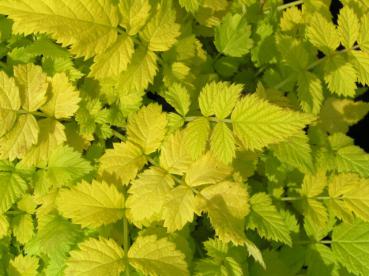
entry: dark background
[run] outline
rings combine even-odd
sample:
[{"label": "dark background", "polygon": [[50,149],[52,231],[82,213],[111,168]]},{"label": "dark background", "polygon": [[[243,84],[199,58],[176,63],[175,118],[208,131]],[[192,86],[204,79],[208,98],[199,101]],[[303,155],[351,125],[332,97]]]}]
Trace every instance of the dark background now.
[{"label": "dark background", "polygon": [[[355,142],[355,144],[359,146],[369,153],[369,114],[367,114],[365,118],[355,125],[351,127],[350,128],[348,134],[350,137],[354,138]],[[332,0],[332,2],[330,8],[331,12],[333,16],[333,19],[336,23],[338,13],[342,6],[341,2],[338,0]],[[369,93],[367,90],[367,92],[357,98],[356,100],[360,100],[362,101],[369,102]],[[284,3],[287,3],[292,2],[295,0],[285,0]]]}]

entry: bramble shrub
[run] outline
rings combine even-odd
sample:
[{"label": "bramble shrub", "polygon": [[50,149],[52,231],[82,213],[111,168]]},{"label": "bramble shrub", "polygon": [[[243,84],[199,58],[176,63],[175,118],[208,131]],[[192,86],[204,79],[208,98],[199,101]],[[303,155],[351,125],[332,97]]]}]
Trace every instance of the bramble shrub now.
[{"label": "bramble shrub", "polygon": [[369,112],[369,103],[359,100],[369,84],[369,0],[342,0],[338,13],[333,16],[330,10],[331,1],[307,0],[285,3],[275,0],[0,0],[0,222],[0,275],[86,275],[90,276],[129,275],[179,276],[186,275],[262,276],[319,275],[369,275],[369,155],[345,133]]}]

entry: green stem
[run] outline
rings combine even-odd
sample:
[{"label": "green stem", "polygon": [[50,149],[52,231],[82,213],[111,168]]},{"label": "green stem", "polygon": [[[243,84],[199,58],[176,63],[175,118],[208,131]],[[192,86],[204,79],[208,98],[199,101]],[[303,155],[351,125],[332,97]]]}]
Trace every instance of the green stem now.
[{"label": "green stem", "polygon": [[301,197],[283,197],[281,198],[280,199],[280,200],[285,201],[296,201],[304,199]]},{"label": "green stem", "polygon": [[113,135],[120,139],[122,141],[126,141],[126,137],[125,136],[121,134],[117,131],[113,129],[112,128]]},{"label": "green stem", "polygon": [[282,10],[295,6],[305,3],[304,2],[303,0],[299,0],[297,1],[292,2],[285,4],[281,5],[277,7],[277,10],[281,11]]},{"label": "green stem", "polygon": [[[279,199],[282,201],[296,201],[305,199],[306,197],[283,197]],[[309,199],[324,200],[328,200],[331,198],[327,196],[319,196],[317,197],[307,197],[308,200]]]},{"label": "green stem", "polygon": [[325,244],[332,244],[332,241],[330,240],[321,240],[320,243]]},{"label": "green stem", "polygon": [[[206,117],[209,121],[216,122],[232,123],[232,120],[230,119],[218,119],[214,117]],[[184,120],[188,122],[195,120],[204,116],[191,116],[189,117],[184,117]]]}]

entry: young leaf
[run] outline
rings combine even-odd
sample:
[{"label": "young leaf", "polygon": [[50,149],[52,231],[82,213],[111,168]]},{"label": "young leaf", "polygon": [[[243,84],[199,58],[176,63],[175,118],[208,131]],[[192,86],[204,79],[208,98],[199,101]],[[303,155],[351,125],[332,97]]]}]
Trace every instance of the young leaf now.
[{"label": "young leaf", "polygon": [[363,51],[368,52],[369,52],[369,36],[367,35],[369,30],[369,15],[367,14],[366,14],[361,18],[360,25],[360,29],[358,39],[358,44]]},{"label": "young leaf", "polygon": [[30,0],[25,0],[17,1],[11,0],[1,1],[0,8],[0,13],[8,15],[14,22],[13,27],[13,31],[19,34],[48,33],[55,39],[64,46],[72,45],[70,51],[78,56],[84,56],[88,58],[105,51],[110,45],[114,43],[117,37],[118,14],[116,8],[110,1],[98,0],[92,3],[88,0],[61,0],[56,2],[52,0],[40,0],[36,1]]},{"label": "young leaf", "polygon": [[18,65],[14,67],[14,75],[16,83],[19,88],[22,104],[22,108],[27,111],[31,112],[35,111],[41,107],[45,103],[46,99],[46,94],[48,87],[47,78],[46,74],[42,72],[42,68],[38,66],[31,64],[24,65]]},{"label": "young leaf", "polygon": [[340,38],[337,30],[334,24],[330,22],[324,17],[320,14],[316,14],[315,19],[310,21],[310,25],[307,29],[307,36],[311,43],[326,54],[328,54],[333,51],[336,50],[340,43]]},{"label": "young leaf", "polygon": [[250,38],[251,34],[251,27],[247,24],[246,17],[238,14],[233,14],[235,15],[227,14],[223,19],[221,23],[215,30],[215,41],[214,43],[218,51],[226,55],[236,57],[240,57],[248,53],[253,44],[253,40]]},{"label": "young leaf", "polygon": [[6,216],[2,214],[0,214],[0,239],[1,239],[6,236],[8,235],[9,225],[10,227],[8,220]]},{"label": "young leaf", "polygon": [[81,157],[80,153],[73,151],[73,149],[67,146],[60,146],[53,151],[48,159],[48,162],[46,174],[48,181],[52,182],[54,186],[62,186],[64,185],[69,186],[81,178],[85,175],[92,171],[92,167],[89,162]]},{"label": "young leaf", "polygon": [[120,23],[127,31],[128,35],[132,36],[136,34],[145,24],[150,14],[151,6],[149,0],[123,0],[119,2],[119,10],[122,16],[121,17]]},{"label": "young leaf", "polygon": [[110,149],[106,150],[105,154],[101,157],[100,162],[100,170],[103,174],[105,173],[112,174],[118,177],[122,182],[125,185],[129,183],[129,181],[136,177],[138,171],[142,169],[146,162],[146,159],[141,149],[130,142],[124,143],[114,143],[114,149]]},{"label": "young leaf", "polygon": [[208,184],[214,184],[219,182],[223,180],[231,174],[232,169],[228,166],[214,158],[214,157],[211,153],[207,153],[200,158],[190,166],[186,174],[185,181],[188,186],[194,187],[203,185]]},{"label": "young leaf", "polygon": [[369,221],[369,191],[368,180],[359,178],[357,174],[340,174],[335,176],[330,180],[329,187],[329,192],[330,200],[329,202],[331,211],[336,214],[339,218],[351,221],[352,219],[352,214],[358,217],[364,221]]},{"label": "young leaf", "polygon": [[302,131],[293,136],[287,139],[287,140],[271,146],[270,147],[279,160],[293,167],[297,168],[304,173],[308,173],[314,171],[314,167],[313,163],[312,152],[308,136]]},{"label": "young leaf", "polygon": [[327,59],[325,66],[325,72],[324,79],[327,85],[330,92],[334,93],[340,96],[350,97],[354,97],[355,95],[356,84],[355,83],[357,79],[357,74],[353,66],[340,55],[336,55]]},{"label": "young leaf", "polygon": [[73,86],[69,81],[67,76],[63,73],[57,73],[51,80],[51,95],[47,102],[41,109],[48,115],[57,119],[65,118],[69,118],[74,115],[78,108],[78,104],[80,101],[79,93]]},{"label": "young leaf", "polygon": [[25,252],[29,255],[42,255],[44,254],[52,258],[62,259],[71,249],[71,248],[81,237],[81,232],[79,227],[71,223],[65,219],[58,215],[52,214],[40,216],[38,220],[38,230],[35,236],[26,244],[25,248]]},{"label": "young leaf", "polygon": [[338,31],[341,37],[342,44],[347,48],[351,48],[353,46],[357,39],[359,34],[359,27],[360,29],[359,21],[357,16],[352,9],[347,6],[345,6],[345,7],[341,9],[339,14],[338,17]]},{"label": "young leaf", "polygon": [[152,83],[157,72],[157,57],[155,53],[143,47],[139,47],[135,52],[130,63],[125,71],[122,72],[119,77],[119,88],[123,91],[119,92],[126,95],[133,93],[138,93],[142,92],[147,88],[150,83]]},{"label": "young leaf", "polygon": [[226,243],[231,241],[236,245],[240,245],[246,243],[246,238],[244,232],[244,218],[249,213],[248,196],[246,189],[242,184],[226,181],[204,188],[196,198],[196,211],[199,215],[202,212],[207,212],[216,234],[220,240]]},{"label": "young leaf", "polygon": [[314,114],[318,114],[320,110],[322,103],[324,99],[322,84],[320,79],[315,75],[309,72],[304,72],[300,74],[297,83],[298,87],[297,94],[299,98],[302,110],[306,112]]},{"label": "young leaf", "polygon": [[207,119],[203,117],[199,117],[192,121],[187,124],[187,126],[184,130],[184,142],[187,149],[193,159],[199,158],[204,152],[206,148],[207,143],[210,131],[210,124]]},{"label": "young leaf", "polygon": [[34,233],[34,228],[33,219],[31,215],[29,214],[19,214],[21,215],[14,216],[11,222],[12,227],[12,231],[14,236],[20,244],[25,244],[33,237]]},{"label": "young leaf", "polygon": [[257,97],[257,96],[253,94],[245,97],[238,102],[231,116],[234,133],[242,142],[245,148],[251,150],[258,150],[270,144],[274,144],[283,141],[296,134],[308,124],[314,120],[314,117],[310,115],[297,112],[282,108],[276,105],[271,104]]},{"label": "young leaf", "polygon": [[369,55],[367,52],[359,51],[351,51],[350,54],[351,52],[350,60],[354,67],[357,73],[357,77],[359,82],[364,85],[369,85]]},{"label": "young leaf", "polygon": [[119,192],[115,186],[102,182],[93,181],[92,184],[83,181],[70,189],[63,189],[59,191],[59,194],[56,202],[58,211],[65,217],[71,219],[74,224],[79,224],[83,227],[90,227],[95,228],[103,225],[112,223],[122,218],[124,214],[124,196]]},{"label": "young leaf", "polygon": [[187,222],[192,222],[194,215],[195,202],[195,198],[193,193],[191,189],[184,185],[179,185],[169,192],[167,196],[166,200],[163,206],[163,211],[162,216],[164,220],[164,226],[167,228],[168,232],[173,232],[182,229]]},{"label": "young leaf", "polygon": [[27,256],[19,255],[14,258],[14,259],[10,260],[9,265],[9,275],[12,276],[22,275],[27,276],[35,276],[39,274],[38,270],[39,266],[39,260],[37,257],[31,256]]},{"label": "young leaf", "polygon": [[16,201],[20,197],[24,194],[27,189],[27,184],[25,180],[21,176],[15,172],[4,172],[0,171],[0,214],[5,213]]},{"label": "young leaf", "polygon": [[130,265],[131,265],[139,271],[145,274],[152,275],[170,276],[174,275],[183,276],[190,275],[185,261],[185,257],[183,253],[177,250],[175,244],[174,244],[165,238],[159,239],[153,235],[149,236],[139,236],[129,250],[128,255]]},{"label": "young leaf", "polygon": [[283,218],[272,203],[271,198],[267,194],[263,193],[258,193],[253,195],[250,199],[250,207],[251,211],[247,218],[247,226],[248,228],[256,230],[260,236],[277,241],[279,241],[291,246],[292,242],[289,230]]},{"label": "young leaf", "polygon": [[168,173],[161,169],[156,167],[152,167],[139,175],[138,179],[134,180],[128,192],[129,196],[126,203],[127,211],[127,215],[134,224],[140,226],[140,225],[149,223],[157,219],[160,215],[167,196],[174,185],[174,180]]},{"label": "young leaf", "polygon": [[180,35],[180,25],[175,22],[176,18],[175,13],[171,6],[171,1],[162,1],[159,5],[155,14],[149,21],[145,27],[140,34],[141,38],[148,43],[148,49],[152,51],[166,51],[170,49],[176,41],[178,36]]},{"label": "young leaf", "polygon": [[163,143],[161,147],[160,162],[160,166],[166,170],[170,173],[179,175],[183,175],[185,171],[187,171],[193,160],[188,149],[185,145],[185,141],[183,132],[178,131],[169,136]]},{"label": "young leaf", "polygon": [[243,89],[243,85],[237,84],[232,84],[225,82],[212,82],[205,85],[200,93],[199,100],[199,104],[201,111],[204,116],[210,116],[215,115],[219,119],[224,119],[229,116],[237,102],[241,93]]},{"label": "young leaf", "polygon": [[166,91],[164,95],[165,99],[180,115],[184,116],[188,113],[189,109],[191,103],[190,96],[186,88],[182,85],[178,83],[174,83],[173,85],[169,87],[168,91]]},{"label": "young leaf", "polygon": [[210,139],[210,150],[216,158],[223,162],[226,164],[230,164],[235,156],[236,152],[235,140],[232,132],[224,122],[218,122],[215,126],[212,132]]},{"label": "young leaf", "polygon": [[348,271],[357,275],[367,275],[369,272],[369,262],[368,264],[369,256],[368,254],[369,250],[369,224],[360,221],[356,221],[351,224],[343,223],[333,229],[332,242],[332,248],[333,252],[337,259],[340,264],[345,267]]},{"label": "young leaf", "polygon": [[134,45],[132,40],[127,34],[123,33],[117,39],[105,52],[95,57],[94,62],[95,62],[91,67],[90,76],[94,77],[98,79],[102,79],[110,77],[118,77],[120,73],[127,69],[127,67],[131,60],[132,56],[134,52]]},{"label": "young leaf", "polygon": [[166,131],[167,121],[166,114],[161,111],[161,106],[155,104],[151,104],[147,106],[142,108],[138,112],[134,114],[130,117],[128,122],[127,129],[128,140],[137,145],[140,146],[145,154],[149,154],[153,152],[160,147],[161,143],[164,138]]},{"label": "young leaf", "polygon": [[7,134],[0,138],[0,159],[6,159],[13,160],[17,158],[23,158],[33,145],[37,143],[39,132],[39,127],[36,120],[34,116],[30,114],[21,114],[18,118],[14,126]]},{"label": "young leaf", "polygon": [[19,89],[16,84],[14,79],[7,76],[2,70],[0,73],[0,125],[2,126],[0,129],[0,137],[7,133],[14,125],[16,121],[17,117],[16,111],[20,109],[21,105],[20,94]]},{"label": "young leaf", "polygon": [[91,238],[79,244],[77,249],[70,252],[70,256],[66,263],[67,266],[65,270],[65,275],[104,275],[119,276],[121,272],[125,270],[124,260],[123,262],[124,254],[123,249],[113,240],[100,237],[99,239]]}]

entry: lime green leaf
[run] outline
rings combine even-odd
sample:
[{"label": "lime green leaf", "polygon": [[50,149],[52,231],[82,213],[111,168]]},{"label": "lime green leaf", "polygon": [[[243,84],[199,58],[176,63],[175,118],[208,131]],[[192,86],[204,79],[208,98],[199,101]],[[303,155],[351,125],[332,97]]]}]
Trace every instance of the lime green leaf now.
[{"label": "lime green leaf", "polygon": [[351,54],[350,59],[357,73],[358,80],[361,84],[365,85],[369,85],[369,55],[367,52],[357,51],[351,51],[350,54]]},{"label": "lime green leaf", "polygon": [[157,104],[150,104],[142,108],[136,113],[131,116],[128,121],[127,130],[128,140],[140,146],[145,154],[149,154],[153,152],[160,147],[161,143],[164,138],[166,131],[167,121],[166,114],[162,112],[161,106]]},{"label": "lime green leaf", "polygon": [[264,193],[257,193],[250,198],[250,205],[251,209],[250,213],[247,218],[247,226],[248,228],[256,230],[260,236],[269,239],[282,242],[292,246],[292,242],[289,230],[283,218],[272,203],[271,197]]},{"label": "lime green leaf", "polygon": [[355,174],[340,174],[334,176],[330,181],[329,186],[329,190],[330,202],[331,210],[335,212],[338,217],[345,219],[350,219],[352,213],[364,221],[369,221],[369,183],[367,179],[360,178]]},{"label": "lime green leaf", "polygon": [[205,117],[200,117],[188,123],[184,131],[184,142],[187,149],[193,159],[196,159],[201,156],[204,152],[206,148],[207,143],[210,131],[210,123]]},{"label": "lime green leaf", "polygon": [[302,131],[293,136],[287,139],[287,140],[271,146],[270,147],[279,160],[286,163],[291,166],[297,168],[304,173],[308,172],[312,172],[314,169],[312,154],[312,151],[309,143],[309,139],[307,135]]},{"label": "lime green leaf", "polygon": [[7,217],[4,215],[0,214],[0,240],[4,237],[8,235],[9,225],[9,223]]},{"label": "lime green leaf", "polygon": [[345,133],[348,131],[350,126],[355,124],[359,122],[368,113],[369,109],[369,103],[364,102],[360,101],[356,101],[349,99],[341,99],[333,97],[328,97],[325,102],[319,115],[319,121],[318,126],[324,130],[330,133],[340,132]]},{"label": "lime green leaf", "polygon": [[338,16],[338,31],[341,38],[342,44],[347,48],[351,48],[354,44],[358,38],[359,34],[359,29],[360,27],[358,17],[354,12],[352,9],[347,6],[344,6],[340,11],[340,12]]},{"label": "lime green leaf", "polygon": [[130,248],[128,253],[129,263],[136,269],[146,275],[161,276],[170,276],[174,275],[183,276],[189,275],[188,269],[185,260],[185,255],[181,252],[177,250],[175,244],[169,241],[165,238],[159,239],[153,235],[148,236],[139,236]]},{"label": "lime green leaf", "polygon": [[365,14],[361,19],[360,25],[360,29],[358,39],[358,43],[361,49],[366,52],[369,52],[369,38],[367,34],[368,34],[369,30],[369,14]]},{"label": "lime green leaf", "polygon": [[0,73],[0,125],[2,126],[0,129],[0,137],[9,131],[13,126],[16,121],[17,115],[16,111],[20,109],[21,105],[20,94],[19,89],[16,84],[14,79],[7,76],[2,70]]},{"label": "lime green leaf", "polygon": [[94,77],[98,79],[102,79],[110,77],[117,77],[123,71],[127,69],[127,67],[131,60],[134,51],[134,47],[132,39],[127,35],[123,32],[118,38],[105,52],[96,56],[94,60],[94,63],[91,68],[90,76]]},{"label": "lime green leaf", "polygon": [[201,0],[179,0],[179,3],[181,7],[185,8],[187,12],[195,13],[199,8]]},{"label": "lime green leaf", "polygon": [[129,181],[135,178],[138,172],[146,164],[146,159],[141,149],[130,142],[124,143],[113,143],[114,149],[110,149],[106,150],[105,154],[101,157],[100,162],[100,170],[104,173],[112,174],[118,177],[123,182],[121,183],[125,185],[129,183]]},{"label": "lime green leaf", "polygon": [[6,212],[16,201],[20,197],[24,194],[27,188],[27,184],[21,176],[16,173],[10,172],[0,172],[0,214]]},{"label": "lime green leaf", "polygon": [[253,94],[245,97],[237,103],[232,115],[232,121],[234,133],[242,142],[245,148],[250,150],[261,149],[265,146],[283,141],[299,133],[305,126],[313,121],[314,117],[308,114],[305,114],[282,108],[276,105],[271,104],[266,101],[259,98]]},{"label": "lime green leaf", "polygon": [[325,70],[324,79],[330,91],[331,92],[341,96],[351,97],[355,96],[356,82],[357,78],[357,74],[353,66],[348,62],[340,55],[336,55],[332,57],[327,59],[325,66]]},{"label": "lime green leaf", "polygon": [[28,194],[26,194],[22,199],[17,202],[17,208],[29,214],[34,214],[36,210],[37,206],[37,204],[34,197],[32,195]]},{"label": "lime green leaf", "polygon": [[56,147],[60,145],[65,141],[66,141],[66,137],[64,132],[65,126],[58,121],[52,118],[48,118],[37,121],[40,130],[37,144],[33,146],[30,150],[26,155],[22,161],[25,164],[29,165],[44,164],[48,159],[51,153]]},{"label": "lime green leaf", "polygon": [[219,161],[210,153],[207,153],[200,158],[190,166],[186,174],[185,181],[189,186],[194,187],[209,184],[214,184],[219,182],[223,180],[229,176],[232,172],[232,168]]},{"label": "lime green leaf", "polygon": [[310,20],[310,25],[307,29],[307,36],[310,42],[319,49],[323,51],[324,53],[328,54],[333,51],[339,46],[340,42],[340,37],[338,32],[334,24],[330,22],[324,17],[317,13],[313,20]]},{"label": "lime green leaf", "polygon": [[48,86],[46,74],[42,72],[42,68],[38,66],[31,64],[25,64],[21,65],[14,66],[14,75],[16,83],[19,88],[22,104],[23,109],[30,112],[36,111],[38,109],[45,103],[46,99],[46,94]]},{"label": "lime green leaf", "polygon": [[56,186],[61,186],[65,185],[69,186],[87,174],[93,169],[89,162],[81,157],[80,153],[75,151],[71,148],[67,146],[59,146],[51,153],[49,158],[46,172],[46,176],[49,182]]},{"label": "lime green leaf", "polygon": [[324,237],[328,233],[324,232],[327,227],[328,221],[328,215],[327,210],[323,203],[315,199],[308,198],[304,203],[304,207],[303,211],[304,217],[304,227],[306,232],[308,236],[312,236],[314,239],[318,240]]},{"label": "lime green leaf", "polygon": [[33,237],[34,233],[33,217],[29,214],[22,214],[14,217],[13,218],[11,222],[12,226],[12,231],[18,242],[22,244],[25,244]]},{"label": "lime green leaf", "polygon": [[251,27],[247,24],[246,17],[238,14],[233,15],[229,14],[223,18],[221,23],[215,30],[215,45],[218,51],[223,53],[226,55],[236,57],[240,57],[248,53],[253,44],[251,37],[250,39],[251,31]]},{"label": "lime green leaf", "polygon": [[369,266],[368,262],[369,258],[369,224],[360,221],[356,221],[352,224],[343,223],[338,226],[334,228],[332,238],[332,249],[334,254],[341,265],[345,267],[348,271],[353,273],[356,275],[369,275]]},{"label": "lime green leaf", "polygon": [[229,116],[239,98],[240,94],[243,89],[243,85],[239,84],[231,84],[227,82],[212,82],[205,85],[200,93],[199,100],[199,104],[201,111],[204,116],[211,116],[215,114],[218,119],[223,119]]},{"label": "lime green leaf", "polygon": [[174,186],[174,179],[165,171],[156,167],[152,167],[139,175],[138,179],[134,180],[128,192],[129,196],[126,203],[127,211],[127,215],[129,218],[135,225],[140,226],[144,224],[150,223],[158,218],[162,211],[163,205],[166,200],[166,196],[169,194],[170,188]]},{"label": "lime green leaf", "polygon": [[173,232],[182,229],[184,225],[188,222],[192,222],[194,216],[195,198],[191,189],[184,185],[178,186],[168,193],[166,201],[163,207],[163,212],[162,216],[164,220],[164,226],[167,228],[168,232]]},{"label": "lime green leaf", "polygon": [[235,140],[232,132],[224,122],[218,122],[214,128],[211,135],[210,140],[210,150],[216,158],[223,162],[227,164],[231,163],[236,153]]},{"label": "lime green leaf", "polygon": [[157,71],[157,57],[155,53],[140,46],[135,52],[133,56],[131,61],[126,70],[121,73],[119,79],[119,88],[123,91],[119,92],[124,94],[138,93],[143,92],[147,88],[149,84],[153,82],[155,76]]},{"label": "lime green leaf", "polygon": [[334,166],[333,169],[341,173],[353,172],[357,173],[363,177],[369,177],[369,154],[359,147],[354,145],[352,139],[346,136],[341,133],[337,133],[329,137],[330,142],[335,154]]},{"label": "lime green leaf", "polygon": [[126,29],[128,34],[131,36],[135,35],[145,24],[150,14],[151,6],[149,0],[123,0],[119,2],[119,9],[122,16],[121,17],[120,25],[121,25]]},{"label": "lime green leaf", "polygon": [[66,262],[67,266],[65,270],[65,275],[104,275],[119,276],[121,272],[125,270],[124,259],[124,254],[123,250],[114,240],[102,238],[97,239],[91,238],[79,244],[77,249],[70,252],[70,256]]},{"label": "lime green leaf", "polygon": [[0,159],[8,159],[12,160],[24,157],[27,152],[32,146],[32,145],[37,143],[38,136],[39,132],[39,127],[36,120],[33,115],[27,114],[21,114],[18,118],[14,126],[7,134],[0,138]]},{"label": "lime green leaf", "polygon": [[39,275],[38,269],[39,267],[39,261],[37,257],[31,256],[27,256],[19,255],[14,258],[14,259],[10,260],[9,265],[9,275],[12,276],[34,276]]},{"label": "lime green leaf", "polygon": [[306,71],[300,74],[298,80],[298,87],[297,94],[299,98],[301,107],[303,111],[314,114],[318,114],[320,110],[322,103],[324,99],[322,84],[320,79],[316,75]]},{"label": "lime green leaf", "polygon": [[163,143],[161,148],[160,161],[160,166],[166,170],[170,173],[174,174],[183,175],[185,171],[187,171],[193,160],[188,149],[185,144],[185,141],[183,132],[178,131],[169,136]]},{"label": "lime green leaf", "polygon": [[78,108],[78,103],[80,102],[79,93],[73,86],[69,81],[67,77],[64,73],[57,73],[51,80],[51,95],[46,104],[42,107],[42,111],[46,113],[47,115],[52,116],[58,119],[64,118],[68,118],[72,117]]},{"label": "lime green leaf", "polygon": [[175,12],[171,6],[171,1],[162,1],[159,5],[155,14],[149,21],[145,27],[140,34],[143,40],[147,42],[149,50],[154,51],[166,51],[170,49],[176,41],[177,38],[180,34],[180,25],[175,22],[176,18]]},{"label": "lime green leaf", "polygon": [[40,0],[36,2],[29,0],[14,1],[14,0],[1,1],[0,10],[1,14],[6,14],[14,21],[13,30],[16,33],[23,33],[27,35],[40,32],[49,34],[60,43],[64,46],[72,45],[70,51],[74,54],[88,58],[96,54],[104,52],[117,38],[117,33],[116,29],[118,22],[118,16],[116,8],[111,2],[100,0],[95,1],[92,3],[88,0],[81,0],[75,1],[67,0],[63,0],[56,2],[52,0]]},{"label": "lime green leaf", "polygon": [[211,223],[215,230],[216,235],[218,236],[220,240],[226,243],[231,241],[236,245],[240,245],[246,243],[246,238],[244,232],[244,218],[249,213],[248,196],[246,189],[242,184],[231,182],[222,182],[203,189],[196,198],[196,212],[200,214],[202,212],[208,213]]},{"label": "lime green leaf", "polygon": [[83,181],[70,189],[61,189],[56,202],[58,210],[64,217],[71,219],[73,223],[80,224],[84,227],[90,227],[95,228],[107,224],[113,223],[123,217],[124,213],[124,196],[119,192],[115,186],[102,182],[93,181],[92,184]]},{"label": "lime green leaf", "polygon": [[181,115],[185,117],[189,110],[189,108],[191,103],[190,96],[186,88],[182,85],[178,83],[174,83],[165,93],[164,96],[165,100]]},{"label": "lime green leaf", "polygon": [[42,215],[38,220],[38,230],[35,236],[26,244],[25,249],[26,253],[30,255],[40,255],[45,254],[52,258],[64,258],[65,254],[69,252],[71,248],[77,241],[81,236],[80,228],[60,216],[56,215]]},{"label": "lime green leaf", "polygon": [[308,198],[312,198],[317,196],[321,194],[324,190],[327,185],[327,180],[326,175],[324,170],[320,170],[313,174],[305,174],[302,185],[300,193]]}]

